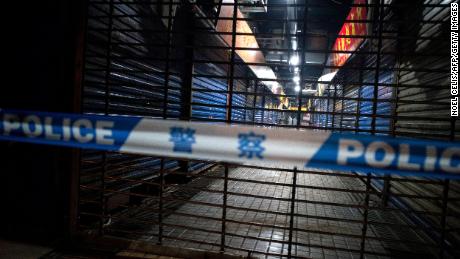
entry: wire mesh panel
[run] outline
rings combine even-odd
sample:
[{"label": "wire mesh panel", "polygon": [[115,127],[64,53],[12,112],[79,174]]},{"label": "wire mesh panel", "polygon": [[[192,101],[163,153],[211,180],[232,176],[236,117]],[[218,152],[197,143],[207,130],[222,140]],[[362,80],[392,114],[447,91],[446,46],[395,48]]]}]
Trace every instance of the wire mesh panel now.
[{"label": "wire mesh panel", "polygon": [[[237,0],[206,1],[152,0],[89,0],[86,29],[85,62],[82,104],[84,112],[109,115],[132,115],[172,120],[184,120],[264,127],[279,127],[339,132],[348,134],[438,139],[456,142],[460,134],[458,122],[450,116],[449,67],[449,41],[450,1],[346,0],[281,0],[259,1]],[[370,170],[363,172],[345,172],[314,169],[282,168],[278,165],[253,166],[224,164],[217,161],[186,161],[173,158],[144,156],[86,150],[81,159],[79,207],[79,228],[82,233],[139,240],[171,247],[190,248],[255,257],[337,258],[372,257],[439,257],[452,258],[460,256],[460,187],[458,181],[402,176],[394,172],[383,176]]]}]

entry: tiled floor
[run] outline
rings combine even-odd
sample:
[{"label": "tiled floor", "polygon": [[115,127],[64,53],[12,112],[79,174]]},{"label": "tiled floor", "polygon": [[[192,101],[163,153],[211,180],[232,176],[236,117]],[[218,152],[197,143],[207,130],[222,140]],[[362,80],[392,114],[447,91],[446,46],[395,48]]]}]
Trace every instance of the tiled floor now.
[{"label": "tiled floor", "polygon": [[[288,184],[292,183],[292,172],[273,171],[239,167],[229,169],[229,177],[228,188],[226,219],[226,237],[225,244],[232,248],[226,248],[227,252],[248,256],[248,250],[274,254],[269,258],[280,258],[276,254],[283,253],[287,255],[289,235],[289,216],[281,215],[272,212],[289,213],[291,204],[289,200],[282,200],[291,198],[292,188],[288,186],[257,183],[251,181],[261,181],[269,183]],[[359,253],[343,250],[348,249],[359,251],[363,224],[344,221],[339,219],[356,220],[363,220],[362,212],[357,208],[319,204],[314,202],[335,203],[343,205],[363,204],[364,195],[299,187],[296,192],[296,198],[303,201],[295,203],[295,213],[308,216],[294,216],[294,228],[298,230],[293,232],[292,254],[299,257],[328,258],[359,258]],[[197,188],[205,188],[210,191],[198,191],[193,189],[177,188],[164,196],[184,199],[190,202],[167,202],[165,208],[172,210],[176,213],[167,213],[164,218],[164,244],[175,246],[217,251],[220,250],[222,209],[211,204],[222,205],[224,180],[201,177],[188,183],[186,187]],[[347,189],[365,190],[365,185],[359,180],[352,178],[298,173],[297,182],[299,186],[305,185],[319,187],[329,187]],[[157,207],[157,202],[151,202],[130,213],[130,218],[145,219],[157,219],[155,215],[143,209]],[[388,254],[384,243],[371,239],[366,239],[366,251],[375,253]],[[141,239],[156,241],[157,237],[149,234],[158,232],[158,225],[150,225]],[[223,176],[222,167],[206,173],[211,176]],[[371,226],[367,231],[367,237],[379,236]],[[382,256],[368,255],[365,258],[382,258]],[[177,239],[186,239],[202,242],[196,243]],[[259,252],[250,255],[263,258]],[[328,235],[323,232],[337,233],[337,235]],[[258,197],[250,197],[244,195],[255,195]],[[248,180],[249,182],[235,181],[238,180]],[[181,215],[182,212],[193,216]],[[320,219],[311,217],[326,217]],[[207,203],[211,205],[204,205],[200,203]],[[344,235],[357,235],[352,237]],[[324,249],[329,247],[334,249]]]}]

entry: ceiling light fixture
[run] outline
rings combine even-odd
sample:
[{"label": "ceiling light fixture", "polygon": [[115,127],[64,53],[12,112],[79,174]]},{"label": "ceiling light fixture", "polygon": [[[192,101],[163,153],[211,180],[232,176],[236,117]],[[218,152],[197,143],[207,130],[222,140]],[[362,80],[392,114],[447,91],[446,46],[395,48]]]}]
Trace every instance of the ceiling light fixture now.
[{"label": "ceiling light fixture", "polygon": [[294,75],[293,80],[295,83],[299,83],[300,81],[300,77],[299,76],[295,76]]},{"label": "ceiling light fixture", "polygon": [[297,42],[295,39],[292,43],[292,48],[294,51],[297,50]]},{"label": "ceiling light fixture", "polygon": [[298,85],[295,86],[295,91],[298,92],[300,91],[300,86]]},{"label": "ceiling light fixture", "polygon": [[290,61],[289,61],[291,65],[296,66],[299,64],[299,57],[297,55],[293,55],[292,57],[291,55]]}]

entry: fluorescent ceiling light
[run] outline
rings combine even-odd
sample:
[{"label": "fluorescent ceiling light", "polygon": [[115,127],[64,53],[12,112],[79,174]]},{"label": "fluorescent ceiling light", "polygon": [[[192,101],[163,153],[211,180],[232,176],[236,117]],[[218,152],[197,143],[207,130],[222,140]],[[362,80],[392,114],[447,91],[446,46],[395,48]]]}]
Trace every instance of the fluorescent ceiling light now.
[{"label": "fluorescent ceiling light", "polygon": [[300,91],[300,86],[298,85],[295,86],[295,91],[298,92]]},{"label": "fluorescent ceiling light", "polygon": [[290,64],[294,66],[297,66],[299,63],[299,57],[296,55],[292,55],[294,56],[291,56],[290,60]]},{"label": "fluorescent ceiling light", "polygon": [[300,77],[299,76],[295,76],[294,75],[293,80],[295,83],[299,83],[300,81]]}]

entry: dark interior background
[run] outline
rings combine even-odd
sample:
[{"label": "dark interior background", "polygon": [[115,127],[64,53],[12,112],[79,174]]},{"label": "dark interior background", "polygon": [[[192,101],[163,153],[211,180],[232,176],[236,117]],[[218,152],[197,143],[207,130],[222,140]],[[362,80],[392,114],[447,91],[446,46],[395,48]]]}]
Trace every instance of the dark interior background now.
[{"label": "dark interior background", "polygon": [[[81,40],[82,18],[84,1],[71,1],[45,0],[43,1],[10,1],[3,6],[2,25],[3,50],[2,61],[3,81],[0,97],[0,108],[13,108],[43,111],[70,112],[78,111],[78,103],[75,103],[75,72],[78,40]],[[14,143],[0,142],[0,149],[3,150],[0,160],[2,167],[0,185],[0,238],[49,243],[65,236],[68,232],[68,205],[70,191],[66,188],[72,166],[72,149]]]}]

